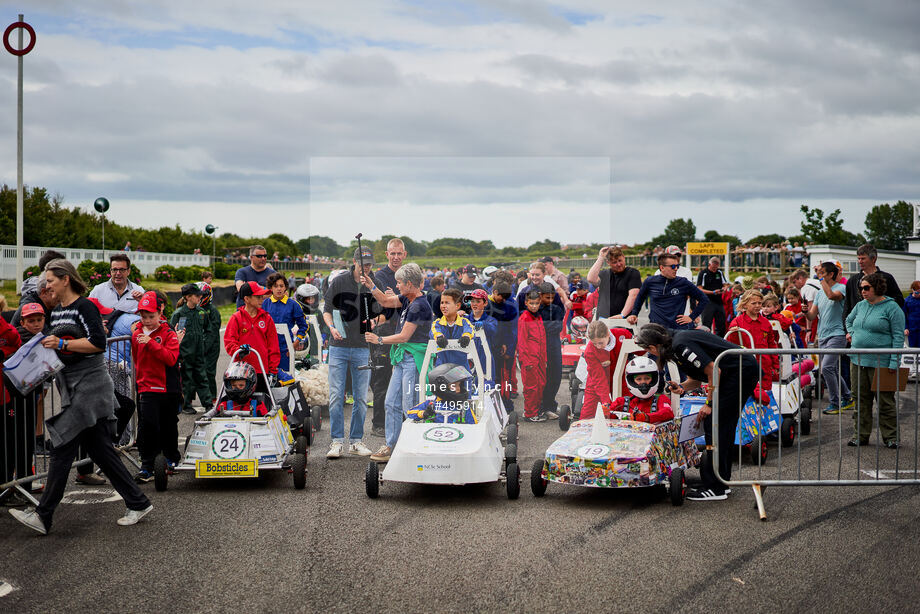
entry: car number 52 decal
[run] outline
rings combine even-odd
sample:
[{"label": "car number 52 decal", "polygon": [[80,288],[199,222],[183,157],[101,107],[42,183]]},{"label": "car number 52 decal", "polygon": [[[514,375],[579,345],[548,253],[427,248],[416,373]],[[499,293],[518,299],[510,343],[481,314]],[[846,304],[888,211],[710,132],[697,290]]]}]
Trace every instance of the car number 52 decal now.
[{"label": "car number 52 decal", "polygon": [[427,441],[444,442],[451,442],[459,440],[463,437],[463,433],[458,429],[450,427],[436,427],[426,430],[423,436]]}]

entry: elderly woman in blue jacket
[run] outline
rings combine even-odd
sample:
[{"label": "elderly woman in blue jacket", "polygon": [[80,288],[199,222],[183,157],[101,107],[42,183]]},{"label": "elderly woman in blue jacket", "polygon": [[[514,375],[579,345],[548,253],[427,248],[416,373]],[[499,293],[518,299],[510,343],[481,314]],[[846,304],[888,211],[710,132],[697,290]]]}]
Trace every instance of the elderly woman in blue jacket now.
[{"label": "elderly woman in blue jacket", "polygon": [[[877,272],[866,276],[860,282],[859,287],[863,300],[857,303],[846,319],[848,333],[847,338],[853,349],[878,348],[890,348],[899,349],[903,347],[905,324],[904,313],[894,300],[886,296],[887,285],[884,277]],[[851,354],[851,389],[857,397],[857,410],[854,415],[854,436],[847,444],[853,446],[867,445],[872,431],[872,405],[874,398],[878,398],[879,427],[884,445],[889,448],[898,448],[897,416],[894,392],[872,391],[872,382],[877,369],[897,370],[900,362],[898,354]]]}]

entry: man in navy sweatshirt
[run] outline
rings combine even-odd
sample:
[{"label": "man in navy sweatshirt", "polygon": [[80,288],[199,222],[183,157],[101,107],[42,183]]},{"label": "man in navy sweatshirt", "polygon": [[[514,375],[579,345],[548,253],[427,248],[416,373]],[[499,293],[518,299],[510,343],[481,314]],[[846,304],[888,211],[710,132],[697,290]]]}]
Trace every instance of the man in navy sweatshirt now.
[{"label": "man in navy sweatshirt", "polygon": [[[705,294],[686,278],[678,277],[679,257],[663,252],[658,258],[660,275],[651,275],[643,282],[627,320],[630,324],[635,324],[641,307],[647,298],[649,302],[649,322],[657,323],[669,329],[695,329],[694,322],[702,313],[709,301]],[[684,315],[686,301],[689,296],[697,300],[695,309],[689,315]]]}]

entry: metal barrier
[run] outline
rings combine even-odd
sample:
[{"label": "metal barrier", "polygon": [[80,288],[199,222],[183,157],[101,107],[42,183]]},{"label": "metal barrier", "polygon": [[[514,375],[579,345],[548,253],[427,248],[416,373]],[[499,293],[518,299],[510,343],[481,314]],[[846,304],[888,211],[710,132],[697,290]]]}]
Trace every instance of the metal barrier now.
[{"label": "metal barrier", "polygon": [[[12,496],[14,491],[35,505],[39,503],[25,486],[48,476],[47,440],[44,431],[44,420],[61,412],[60,396],[52,378],[26,395],[10,394],[11,398],[6,401],[6,395],[0,395],[3,419],[0,425],[2,453],[0,460],[4,472],[0,473],[0,499]],[[115,444],[120,453],[139,469],[140,464],[128,451],[135,445],[137,420],[134,379],[134,372],[131,361],[131,336],[121,336],[108,338],[104,356],[107,368],[114,384],[122,411],[117,411],[119,440]],[[93,462],[88,456],[77,460],[72,464],[71,468]],[[8,390],[14,388],[9,384],[4,384]]]},{"label": "metal barrier", "polygon": [[[862,377],[858,378],[850,392],[856,407],[830,416],[816,410],[816,423],[812,426],[810,397],[799,399],[800,409],[795,418],[795,438],[785,454],[782,436],[777,437],[776,462],[755,462],[745,468],[740,447],[738,451],[739,466],[737,474],[727,481],[719,472],[719,455],[735,451],[720,450],[718,445],[720,364],[735,357],[775,355],[786,356],[899,356],[899,366],[905,355],[910,356],[909,364],[917,364],[920,348],[887,348],[865,349],[842,348],[738,349],[723,351],[714,362],[713,385],[715,389],[712,408],[713,466],[717,478],[729,487],[752,486],[760,518],[766,520],[762,491],[769,486],[885,486],[920,485],[919,463],[920,419],[917,409],[920,405],[920,382],[911,383],[911,376],[898,368],[893,376],[895,392],[865,390]],[[894,402],[894,421],[896,448],[888,451],[882,440],[879,408],[890,401]],[[853,425],[863,419],[864,411],[872,414],[872,431],[877,437],[875,445],[861,441],[858,432]],[[821,389],[821,369],[816,365],[817,383],[811,388],[819,399]],[[784,386],[780,386],[777,405],[783,407]],[[873,451],[874,463],[863,463],[869,449]],[[874,367],[861,367],[871,370],[870,381],[879,377]],[[901,435],[912,425],[914,436],[905,438]],[[902,408],[902,402],[913,399],[913,408]],[[838,386],[844,379],[838,367],[836,377]],[[756,473],[745,480],[745,470]],[[829,473],[827,465],[828,456],[833,464]],[[906,452],[908,459],[902,466],[902,457]],[[905,429],[901,423],[902,418],[906,419]],[[802,437],[810,435],[804,443]]]}]

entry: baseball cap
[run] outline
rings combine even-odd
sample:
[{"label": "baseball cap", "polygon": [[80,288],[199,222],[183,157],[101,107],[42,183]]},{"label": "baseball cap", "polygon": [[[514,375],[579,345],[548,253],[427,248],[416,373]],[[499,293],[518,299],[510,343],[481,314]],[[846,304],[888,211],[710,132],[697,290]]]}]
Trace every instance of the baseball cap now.
[{"label": "baseball cap", "polygon": [[549,256],[545,256],[541,258],[540,258],[539,262],[546,263],[555,263],[555,261],[553,257]]},{"label": "baseball cap", "polygon": [[681,249],[678,246],[674,245],[669,245],[664,251],[668,254],[674,255],[678,255],[682,253]]},{"label": "baseball cap", "polygon": [[196,295],[201,296],[201,289],[197,285],[193,283],[182,285],[181,290],[181,295],[183,296]]},{"label": "baseball cap", "polygon": [[353,255],[353,259],[359,263],[363,260],[363,264],[375,264],[373,252],[370,248],[364,247],[360,248],[356,248]]},{"label": "baseball cap", "polygon": [[146,291],[138,302],[137,311],[142,311],[156,313],[158,309],[156,293],[153,291]]},{"label": "baseball cap", "polygon": [[243,284],[240,289],[239,293],[240,299],[249,296],[260,296],[269,294],[269,291],[255,282],[250,281]]},{"label": "baseball cap", "polygon": [[587,284],[583,281],[576,281],[574,285],[575,289],[587,289]]},{"label": "baseball cap", "polygon": [[475,298],[483,300],[488,300],[488,296],[485,290],[481,289],[475,289],[469,296],[470,299]]},{"label": "baseball cap", "polygon": [[20,313],[20,317],[23,318],[27,317],[31,315],[40,314],[44,317],[45,312],[42,304],[37,302],[32,302],[30,303],[26,303],[22,308]]},{"label": "baseball cap", "polygon": [[99,311],[101,315],[106,315],[111,314],[113,310],[105,306],[96,298],[89,298],[90,301],[96,306]]},{"label": "baseball cap", "polygon": [[469,264],[461,268],[461,274],[465,274],[474,275],[479,271],[473,264]]}]

